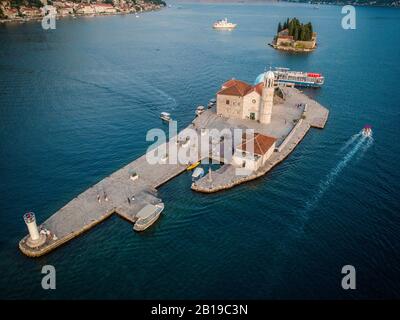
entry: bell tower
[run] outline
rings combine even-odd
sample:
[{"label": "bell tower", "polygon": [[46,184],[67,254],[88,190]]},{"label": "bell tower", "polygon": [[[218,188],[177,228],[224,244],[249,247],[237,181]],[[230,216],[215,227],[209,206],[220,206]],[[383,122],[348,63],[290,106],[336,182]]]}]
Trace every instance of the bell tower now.
[{"label": "bell tower", "polygon": [[262,123],[267,124],[271,122],[272,111],[274,91],[274,79],[275,77],[273,71],[269,71],[265,73],[264,78],[264,86],[262,92],[262,97],[260,107],[260,123]]}]

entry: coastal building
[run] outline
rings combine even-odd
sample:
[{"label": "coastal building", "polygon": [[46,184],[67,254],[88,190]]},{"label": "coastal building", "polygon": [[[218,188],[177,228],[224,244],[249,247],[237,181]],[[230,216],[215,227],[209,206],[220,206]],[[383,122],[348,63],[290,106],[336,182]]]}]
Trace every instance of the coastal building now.
[{"label": "coastal building", "polygon": [[110,4],[101,3],[99,4],[100,3],[94,5],[94,7],[95,13],[99,13],[106,14],[116,13],[117,12],[115,8]]},{"label": "coastal building", "polygon": [[273,46],[278,49],[287,50],[291,48],[301,50],[312,50],[316,47],[317,35],[314,31],[312,34],[311,40],[307,41],[297,40],[295,40],[293,36],[289,35],[289,31],[287,28],[277,33],[277,35],[273,43]]},{"label": "coastal building", "polygon": [[267,136],[259,133],[255,133],[249,137],[243,136],[242,143],[235,148],[234,154],[232,158],[232,164],[236,167],[244,168],[250,171],[255,171],[262,167],[275,150],[276,144],[277,139],[273,137]]},{"label": "coastal building", "polygon": [[4,9],[4,11],[3,11],[5,16],[9,19],[13,19],[18,18],[18,10],[14,8],[7,8],[9,9]]},{"label": "coastal building", "polygon": [[43,15],[41,10],[37,8],[28,7],[22,6],[19,10],[22,15],[26,17],[31,18],[39,17]]},{"label": "coastal building", "polygon": [[89,5],[86,5],[82,4],[77,7],[76,12],[78,14],[95,14],[95,10],[93,6]]},{"label": "coastal building", "polygon": [[57,10],[58,15],[63,16],[67,16],[74,13],[73,8],[74,7],[66,5],[63,7],[58,7]]},{"label": "coastal building", "polygon": [[274,91],[275,87],[274,78],[274,73],[271,71],[265,72],[264,81],[254,86],[252,86],[242,81],[233,79],[225,82],[217,93],[217,114],[225,117],[237,119],[249,119],[259,121],[260,123],[267,124],[271,122],[271,118],[272,112]]},{"label": "coastal building", "polygon": [[291,45],[293,42],[294,41],[293,36],[290,36],[289,34],[289,30],[287,29],[281,30],[283,31],[278,32],[276,40],[276,45],[283,45],[283,46],[287,45]]}]

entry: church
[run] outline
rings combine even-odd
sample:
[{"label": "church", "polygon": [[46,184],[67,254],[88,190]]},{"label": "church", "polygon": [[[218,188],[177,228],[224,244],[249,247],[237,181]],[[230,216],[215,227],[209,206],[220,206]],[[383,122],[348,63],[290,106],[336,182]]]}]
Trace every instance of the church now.
[{"label": "church", "polygon": [[216,110],[218,115],[225,117],[236,119],[249,119],[258,121],[264,124],[269,124],[271,121],[273,102],[274,90],[274,74],[271,70],[265,73],[263,82],[252,86],[242,81],[234,79],[225,82],[217,93],[217,106]]}]

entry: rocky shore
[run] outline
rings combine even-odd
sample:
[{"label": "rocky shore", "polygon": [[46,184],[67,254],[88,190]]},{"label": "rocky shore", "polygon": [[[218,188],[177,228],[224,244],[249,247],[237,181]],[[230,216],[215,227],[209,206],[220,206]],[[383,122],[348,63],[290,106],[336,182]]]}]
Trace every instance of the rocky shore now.
[{"label": "rocky shore", "polygon": [[57,18],[62,17],[92,16],[103,15],[128,14],[137,14],[142,12],[158,10],[166,6],[164,0],[113,0],[85,1],[77,0],[73,1],[61,0],[56,1],[46,0],[0,0],[0,23],[34,21],[41,20],[45,14],[50,14],[45,12],[45,6],[49,6]]}]

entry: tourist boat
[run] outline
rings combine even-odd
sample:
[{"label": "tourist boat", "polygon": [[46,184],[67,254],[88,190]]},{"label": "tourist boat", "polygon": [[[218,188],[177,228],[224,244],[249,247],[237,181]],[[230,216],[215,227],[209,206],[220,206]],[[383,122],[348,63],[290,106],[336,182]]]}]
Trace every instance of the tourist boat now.
[{"label": "tourist boat", "polygon": [[232,30],[233,29],[238,25],[230,22],[228,22],[227,18],[220,20],[219,20],[214,23],[213,26],[214,30],[215,29]]},{"label": "tourist boat", "polygon": [[195,169],[192,175],[192,181],[195,181],[199,179],[204,176],[204,169],[200,167],[199,167]]},{"label": "tourist boat", "polygon": [[171,121],[170,113],[165,112],[161,112],[160,117],[162,120],[170,122],[168,121]]},{"label": "tourist boat", "polygon": [[148,204],[139,211],[136,216],[137,220],[136,221],[133,228],[136,231],[142,231],[146,229],[154,223],[159,217],[164,208],[164,204],[162,202],[155,205],[149,204]]},{"label": "tourist boat", "polygon": [[363,136],[368,137],[370,137],[372,134],[372,127],[369,125],[365,125],[363,129],[362,128],[362,132]]},{"label": "tourist boat", "polygon": [[185,169],[187,169],[187,171],[189,171],[197,167],[200,163],[200,161],[197,161],[197,162],[187,165],[189,166]]},{"label": "tourist boat", "polygon": [[324,83],[324,78],[321,74],[308,72],[292,71],[287,68],[275,68],[274,73],[275,77],[275,81],[279,84],[292,84],[298,87],[321,87]]},{"label": "tourist boat", "polygon": [[201,114],[205,111],[205,107],[203,106],[198,106],[196,109],[195,114],[198,116]]}]

